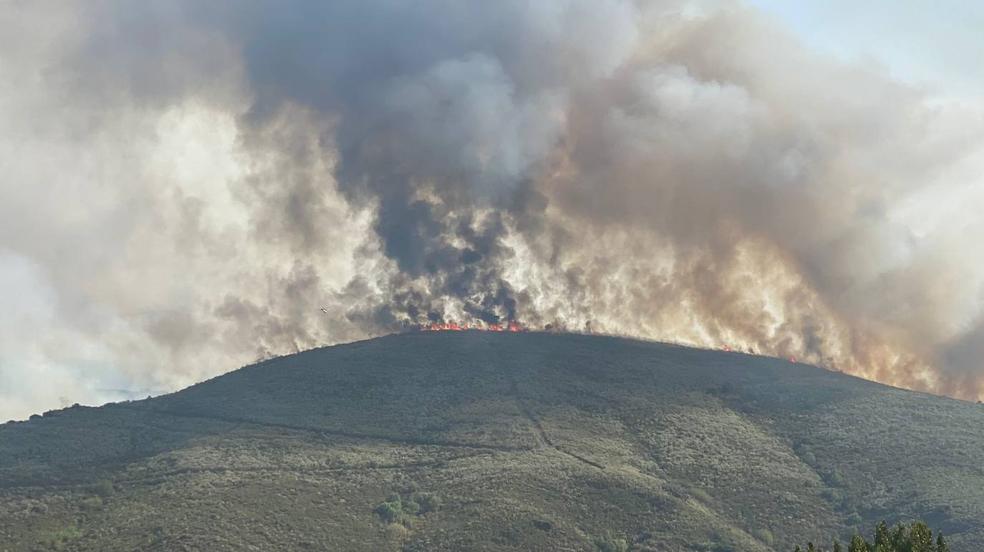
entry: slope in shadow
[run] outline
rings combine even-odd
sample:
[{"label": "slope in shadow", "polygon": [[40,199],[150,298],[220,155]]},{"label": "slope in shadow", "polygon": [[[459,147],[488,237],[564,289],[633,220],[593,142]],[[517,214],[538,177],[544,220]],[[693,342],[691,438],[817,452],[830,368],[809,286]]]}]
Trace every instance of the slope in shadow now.
[{"label": "slope in shadow", "polygon": [[[904,391],[782,360],[601,336],[458,332],[405,334],[305,352],[249,366],[167,396],[106,407],[67,409],[37,420],[0,426],[0,542],[13,551],[53,545],[81,550],[266,549],[479,550],[591,550],[594,539],[609,534],[628,539],[638,550],[771,550],[772,543],[826,539],[882,519],[929,518],[951,536],[955,550],[984,548],[984,412],[976,405]],[[441,498],[442,507],[401,524],[385,524],[372,510],[390,494],[424,492]]]}]

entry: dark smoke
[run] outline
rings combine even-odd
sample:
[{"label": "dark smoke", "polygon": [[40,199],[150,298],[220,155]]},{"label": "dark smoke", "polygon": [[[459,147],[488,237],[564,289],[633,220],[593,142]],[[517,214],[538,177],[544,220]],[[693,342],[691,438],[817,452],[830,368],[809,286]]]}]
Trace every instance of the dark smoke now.
[{"label": "dark smoke", "polygon": [[100,0],[81,7],[17,3],[0,22],[1,78],[0,111],[10,130],[0,147],[9,175],[0,185],[0,272],[24,297],[1,323],[10,337],[0,358],[11,381],[31,363],[40,373],[20,400],[6,394],[0,415],[21,415],[62,395],[42,390],[45,381],[99,401],[98,387],[172,388],[261,357],[443,321],[497,323],[518,320],[529,326],[610,332],[788,356],[899,385],[976,399],[984,390],[981,368],[984,271],[976,259],[984,127],[981,106],[940,101],[929,91],[896,82],[875,68],[838,62],[811,52],[757,13],[729,2],[570,0],[472,2],[375,0],[214,2]]}]

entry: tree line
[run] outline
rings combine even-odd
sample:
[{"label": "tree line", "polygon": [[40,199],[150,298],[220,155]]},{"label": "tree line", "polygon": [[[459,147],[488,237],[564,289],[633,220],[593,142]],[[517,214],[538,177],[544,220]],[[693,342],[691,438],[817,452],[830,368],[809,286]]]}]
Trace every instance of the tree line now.
[{"label": "tree line", "polygon": [[[908,525],[900,524],[891,528],[883,521],[876,526],[873,541],[869,541],[859,534],[854,536],[846,548],[846,552],[949,552],[949,547],[942,533],[938,533],[935,538],[931,529],[924,522],[914,522]],[[797,545],[793,552],[825,552],[826,549],[817,548],[813,543],[808,543],[805,549]],[[844,547],[836,540],[829,552],[844,552]]]}]

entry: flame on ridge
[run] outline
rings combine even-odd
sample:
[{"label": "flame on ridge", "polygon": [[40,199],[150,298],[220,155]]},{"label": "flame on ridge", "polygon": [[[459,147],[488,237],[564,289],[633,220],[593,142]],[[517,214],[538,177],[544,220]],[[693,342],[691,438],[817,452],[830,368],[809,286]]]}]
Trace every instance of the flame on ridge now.
[{"label": "flame on ridge", "polygon": [[482,323],[470,323],[460,324],[451,320],[450,322],[436,322],[420,326],[420,331],[467,331],[471,330],[476,331],[513,332],[521,332],[528,330],[517,321],[511,321],[505,324],[494,323],[490,324]]}]

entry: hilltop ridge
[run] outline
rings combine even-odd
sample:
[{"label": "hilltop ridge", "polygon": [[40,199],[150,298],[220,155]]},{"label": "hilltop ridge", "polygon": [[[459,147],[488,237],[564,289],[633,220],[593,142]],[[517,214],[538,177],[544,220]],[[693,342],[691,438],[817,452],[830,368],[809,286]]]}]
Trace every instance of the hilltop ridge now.
[{"label": "hilltop ridge", "polygon": [[[28,422],[0,425],[0,550],[175,550],[309,549],[438,550],[595,550],[604,539],[623,539],[639,550],[773,550],[776,543],[827,539],[883,519],[923,518],[946,533],[955,551],[984,548],[984,411],[978,405],[897,389],[781,359],[593,335],[474,332],[417,332],[317,349],[248,366],[166,396],[96,408],[70,408]],[[380,505],[417,504],[418,498],[431,506],[395,516]]]}]

